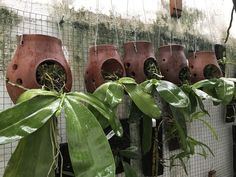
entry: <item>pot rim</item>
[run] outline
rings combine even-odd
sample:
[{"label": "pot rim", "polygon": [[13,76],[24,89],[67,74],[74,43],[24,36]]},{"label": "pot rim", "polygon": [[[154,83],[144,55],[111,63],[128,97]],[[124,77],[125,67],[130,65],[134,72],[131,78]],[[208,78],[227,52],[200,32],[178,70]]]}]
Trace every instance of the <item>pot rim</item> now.
[{"label": "pot rim", "polygon": [[93,45],[89,47],[89,51],[95,51],[95,49],[100,50],[104,50],[106,48],[116,50],[119,48],[115,45],[113,44],[100,44],[98,45]]},{"label": "pot rim", "polygon": [[202,51],[198,51],[188,52],[189,54],[196,53],[216,53],[213,51],[208,51],[204,50]]},{"label": "pot rim", "polygon": [[168,47],[169,48],[173,46],[174,47],[181,47],[183,50],[185,48],[184,45],[178,44],[170,44],[168,45],[164,45],[159,47],[158,49],[167,48]]},{"label": "pot rim", "polygon": [[23,41],[26,36],[26,38],[29,37],[35,37],[38,38],[36,37],[41,38],[48,38],[52,40],[54,40],[60,43],[61,46],[62,42],[61,39],[57,38],[58,37],[48,35],[40,34],[22,34],[17,36],[19,40],[20,39],[23,38]]},{"label": "pot rim", "polygon": [[135,41],[129,41],[124,43],[124,45],[126,45],[132,43],[132,44],[135,43],[145,43],[152,44],[152,42],[145,40],[139,40]]}]

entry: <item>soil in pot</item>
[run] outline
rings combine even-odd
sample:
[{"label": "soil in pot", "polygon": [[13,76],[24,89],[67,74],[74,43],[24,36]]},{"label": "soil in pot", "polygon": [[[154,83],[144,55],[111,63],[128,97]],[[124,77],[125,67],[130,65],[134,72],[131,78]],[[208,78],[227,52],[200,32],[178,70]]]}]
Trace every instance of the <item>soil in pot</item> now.
[{"label": "soil in pot", "polygon": [[64,89],[66,81],[66,76],[65,72],[63,68],[60,64],[53,61],[44,61],[46,62],[42,62],[37,68],[36,73],[36,77],[38,84],[45,88],[46,90],[50,90],[61,91]]},{"label": "soil in pot", "polygon": [[124,72],[122,66],[114,59],[110,59],[108,60],[103,63],[101,73],[104,80],[107,81],[111,80],[113,81],[117,80],[122,77]]},{"label": "soil in pot", "polygon": [[160,79],[163,77],[160,74],[157,64],[156,60],[153,58],[148,58],[144,63],[144,72],[148,80],[149,79]]}]

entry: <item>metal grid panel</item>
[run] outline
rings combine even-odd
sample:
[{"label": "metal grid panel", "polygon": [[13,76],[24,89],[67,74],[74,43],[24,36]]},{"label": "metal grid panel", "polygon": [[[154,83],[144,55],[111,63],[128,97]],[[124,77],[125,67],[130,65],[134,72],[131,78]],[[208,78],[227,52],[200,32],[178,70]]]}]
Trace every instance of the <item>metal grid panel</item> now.
[{"label": "metal grid panel", "polygon": [[[34,13],[31,13],[15,9],[7,9],[15,13],[20,17],[20,22],[16,24],[11,23],[8,27],[1,25],[0,28],[0,37],[2,44],[0,47],[1,61],[0,65],[1,67],[0,98],[0,110],[4,109],[12,105],[12,104],[6,91],[4,79],[7,64],[10,60],[16,46],[16,35],[25,33],[30,34],[42,34],[54,36],[62,39],[64,47],[64,51],[69,61],[73,75],[73,90],[81,91],[85,91],[83,76],[87,59],[88,50],[89,46],[94,44],[95,29],[92,28],[88,31],[78,28],[69,22],[60,27],[53,17]],[[206,160],[198,157],[191,159],[187,166],[189,172],[189,176],[194,177],[203,177],[207,176],[207,172],[212,169],[216,169],[218,177],[232,177],[232,151],[231,130],[230,128],[231,124],[225,124],[222,119],[222,107],[214,107],[208,103],[206,103],[208,110],[210,110],[211,118],[207,118],[213,126],[217,129],[219,136],[219,141],[215,141],[206,129],[200,123],[193,123],[189,128],[190,133],[199,140],[202,140],[213,149],[216,157],[210,157]],[[2,176],[8,161],[18,142],[0,146],[0,176]],[[129,35],[125,33],[119,35],[119,39],[100,34],[97,42],[112,43],[117,44],[117,40],[120,46],[122,46],[123,42],[133,39],[133,34]],[[163,176],[164,177],[182,177],[186,176],[183,170],[179,168],[174,168],[170,173],[167,167]],[[148,34],[150,35],[139,35],[136,39],[144,39],[148,40],[150,36],[154,43],[155,48],[159,47],[160,43],[159,35]],[[66,141],[65,128],[65,123],[63,117],[59,124],[59,130],[62,142]],[[126,106],[124,103],[119,110],[120,117],[127,117],[127,111]],[[170,154],[166,147],[165,150],[165,158],[169,158]],[[0,22],[5,20],[0,15]],[[187,39],[187,41],[191,41],[191,39]]]}]

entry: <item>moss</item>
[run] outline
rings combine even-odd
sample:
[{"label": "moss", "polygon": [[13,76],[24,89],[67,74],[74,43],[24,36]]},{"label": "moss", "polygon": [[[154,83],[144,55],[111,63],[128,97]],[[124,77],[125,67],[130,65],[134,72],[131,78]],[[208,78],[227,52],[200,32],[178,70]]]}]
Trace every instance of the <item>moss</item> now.
[{"label": "moss", "polygon": [[20,17],[14,12],[7,9],[8,8],[1,7],[0,10],[0,24],[2,25],[6,25],[10,26],[11,25],[15,25],[19,23],[20,21]]}]

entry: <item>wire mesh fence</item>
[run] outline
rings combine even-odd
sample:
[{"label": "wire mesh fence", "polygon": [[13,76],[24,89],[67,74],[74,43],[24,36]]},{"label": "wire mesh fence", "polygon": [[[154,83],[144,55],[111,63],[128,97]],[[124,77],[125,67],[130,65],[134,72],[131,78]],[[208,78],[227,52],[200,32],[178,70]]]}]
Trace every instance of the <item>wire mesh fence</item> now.
[{"label": "wire mesh fence", "polygon": [[[177,43],[183,43],[194,48],[197,40],[201,41],[202,39],[189,35],[170,40],[165,35],[164,37],[165,29],[157,26],[156,25],[152,32],[145,32],[140,29],[137,31],[134,30],[118,29],[116,25],[112,25],[108,28],[105,24],[101,23],[92,26],[89,22],[85,24],[78,21],[68,21],[61,23],[52,16],[34,13],[11,8],[0,7],[0,74],[1,78],[0,85],[0,109],[3,110],[13,105],[6,90],[5,79],[6,69],[18,42],[16,36],[23,34],[41,34],[53,36],[62,39],[64,53],[71,67],[73,78],[73,90],[80,91],[85,91],[84,80],[84,74],[88,56],[88,50],[89,46],[96,44],[108,43],[117,45],[122,56],[122,46],[124,42],[135,40],[151,40],[156,51],[160,45],[169,43],[171,41]],[[208,119],[218,132],[219,136],[219,141],[214,140],[206,128],[202,127],[202,125],[198,123],[192,124],[189,128],[189,132],[195,137],[197,137],[202,140],[214,150],[215,158],[211,157],[206,160],[195,156],[187,165],[189,176],[196,177],[202,177],[207,176],[208,172],[214,168],[217,172],[217,176],[222,177],[232,177],[232,143],[230,131],[231,124],[225,124],[223,120],[223,108],[219,106],[215,107],[207,102],[206,104],[212,117]],[[0,176],[2,176],[8,161],[18,142],[4,145],[0,145]],[[183,170],[177,167],[170,172],[168,168],[165,168],[163,177],[168,177],[172,176],[181,177],[186,176]],[[63,117],[59,121],[60,142],[66,142],[65,125]],[[120,107],[119,112],[120,118],[126,118],[128,112],[126,104],[124,104]],[[198,48],[212,49],[212,44],[203,40],[204,45]],[[164,157],[168,158],[171,154],[164,145]]]}]

